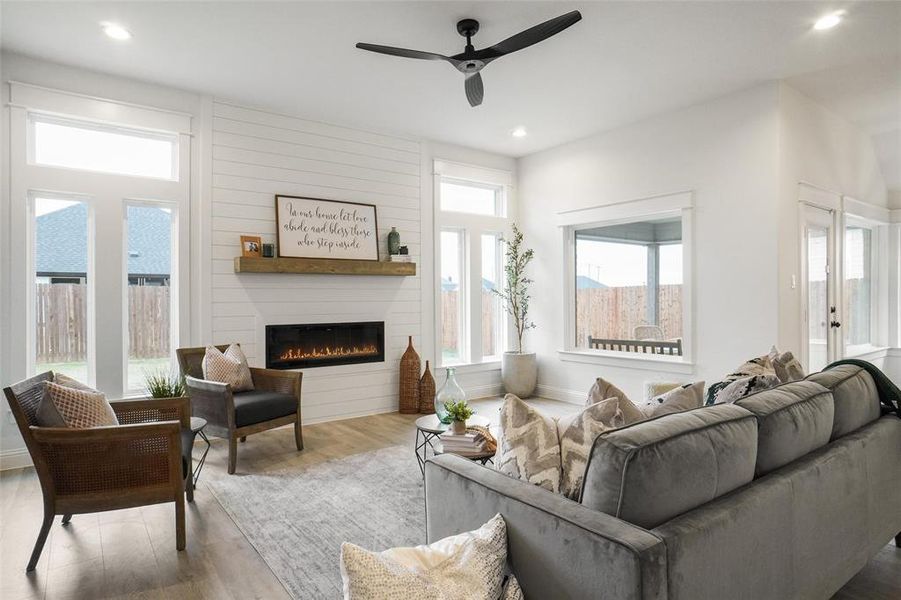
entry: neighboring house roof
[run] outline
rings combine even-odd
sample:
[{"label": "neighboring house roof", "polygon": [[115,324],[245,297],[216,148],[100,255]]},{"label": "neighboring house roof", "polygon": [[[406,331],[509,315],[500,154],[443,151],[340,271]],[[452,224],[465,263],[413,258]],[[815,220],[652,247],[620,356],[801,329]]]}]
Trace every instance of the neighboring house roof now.
[{"label": "neighboring house roof", "polygon": [[580,275],[576,277],[576,289],[603,289],[609,287],[602,283],[585,276]]},{"label": "neighboring house roof", "polygon": [[[458,282],[454,282],[447,279],[442,279],[442,291],[446,292],[455,291],[457,290],[459,286]],[[493,291],[496,287],[495,283],[488,280],[482,277],[482,289],[485,291]]]},{"label": "neighboring house roof", "polygon": [[[85,274],[87,255],[87,206],[82,202],[69,207],[39,216],[36,220],[36,273]],[[128,232],[128,270],[131,275],[170,275],[171,214],[164,210],[151,207],[129,207]]]}]

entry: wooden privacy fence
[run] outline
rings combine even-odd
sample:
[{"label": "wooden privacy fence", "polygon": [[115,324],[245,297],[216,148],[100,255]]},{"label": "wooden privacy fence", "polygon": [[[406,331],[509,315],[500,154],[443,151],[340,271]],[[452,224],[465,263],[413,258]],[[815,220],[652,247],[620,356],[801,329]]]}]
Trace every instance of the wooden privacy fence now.
[{"label": "wooden privacy fence", "polygon": [[[36,361],[40,363],[71,362],[86,361],[87,354],[87,286],[83,284],[35,284],[35,333]],[[170,288],[166,286],[127,286],[129,353],[130,358],[153,358],[169,355],[170,309]],[[101,315],[97,327],[103,327],[103,319]]]},{"label": "wooden privacy fence", "polygon": [[[455,291],[441,291],[442,344],[441,349],[456,351],[458,346],[459,334],[458,330],[459,324],[458,312],[459,308],[458,300],[459,292]],[[489,356],[495,353],[497,328],[495,324],[495,318],[501,311],[499,300],[493,293],[483,290],[481,294],[482,328],[482,356]]]},{"label": "wooden privacy fence", "polygon": [[[591,289],[581,289],[576,291],[576,341],[578,347],[587,347],[589,337],[625,340],[634,339],[634,327],[647,324],[647,286],[629,286]],[[658,324],[664,332],[664,339],[683,338],[682,325],[682,285],[660,285],[658,299]]]}]

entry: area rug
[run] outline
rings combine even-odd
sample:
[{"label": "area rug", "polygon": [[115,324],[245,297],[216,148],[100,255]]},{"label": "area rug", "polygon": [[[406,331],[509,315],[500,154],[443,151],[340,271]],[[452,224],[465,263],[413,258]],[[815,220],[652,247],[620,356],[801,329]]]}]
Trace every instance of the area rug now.
[{"label": "area rug", "polygon": [[298,600],[342,598],[342,589],[339,560],[341,542],[347,541],[375,550],[425,543],[425,527],[423,482],[411,447],[396,446],[318,464],[311,467],[259,474],[225,477],[208,483],[209,489],[292,596]]}]

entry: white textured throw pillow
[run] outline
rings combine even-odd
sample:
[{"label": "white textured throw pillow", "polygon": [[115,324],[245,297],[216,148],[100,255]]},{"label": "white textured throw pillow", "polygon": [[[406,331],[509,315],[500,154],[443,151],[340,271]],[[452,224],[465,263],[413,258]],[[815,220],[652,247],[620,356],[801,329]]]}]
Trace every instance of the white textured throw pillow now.
[{"label": "white textured throw pillow", "polygon": [[500,413],[500,432],[495,460],[498,470],[514,477],[540,486],[553,492],[576,498],[580,494],[585,468],[594,440],[600,433],[625,424],[623,414],[619,407],[619,398],[610,398],[588,406],[576,413],[558,418],[547,417],[513,394],[507,394]]},{"label": "white textured throw pillow", "polygon": [[217,382],[230,384],[233,392],[248,391],[254,389],[251,373],[245,356],[239,345],[231,344],[224,354],[217,348],[213,346],[207,346],[202,363],[202,368],[204,379]]},{"label": "white textured throw pillow", "polygon": [[685,384],[650,400],[641,407],[642,412],[649,418],[682,411],[702,406],[704,401],[704,381]]},{"label": "white textured throw pillow", "polygon": [[341,548],[341,571],[345,600],[404,600],[410,598],[421,600],[493,599],[501,597],[507,553],[506,546],[506,529],[504,519],[498,514],[477,530],[445,538],[429,545],[396,548],[374,553],[346,541]]},{"label": "white textured throw pillow", "polygon": [[619,399],[619,407],[622,412],[626,425],[634,423],[643,420],[648,417],[634,404],[622,390],[608,381],[601,377],[598,377],[589,392],[587,404],[590,405],[614,397]]}]

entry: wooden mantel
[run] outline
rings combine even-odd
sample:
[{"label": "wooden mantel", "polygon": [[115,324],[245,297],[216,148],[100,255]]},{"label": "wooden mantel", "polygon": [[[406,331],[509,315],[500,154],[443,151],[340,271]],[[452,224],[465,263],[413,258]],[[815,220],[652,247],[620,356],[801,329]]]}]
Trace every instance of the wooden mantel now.
[{"label": "wooden mantel", "polygon": [[416,264],[412,263],[359,260],[303,258],[275,258],[235,257],[234,262],[234,272],[239,273],[273,273],[318,274],[372,276],[414,276],[416,272]]}]

